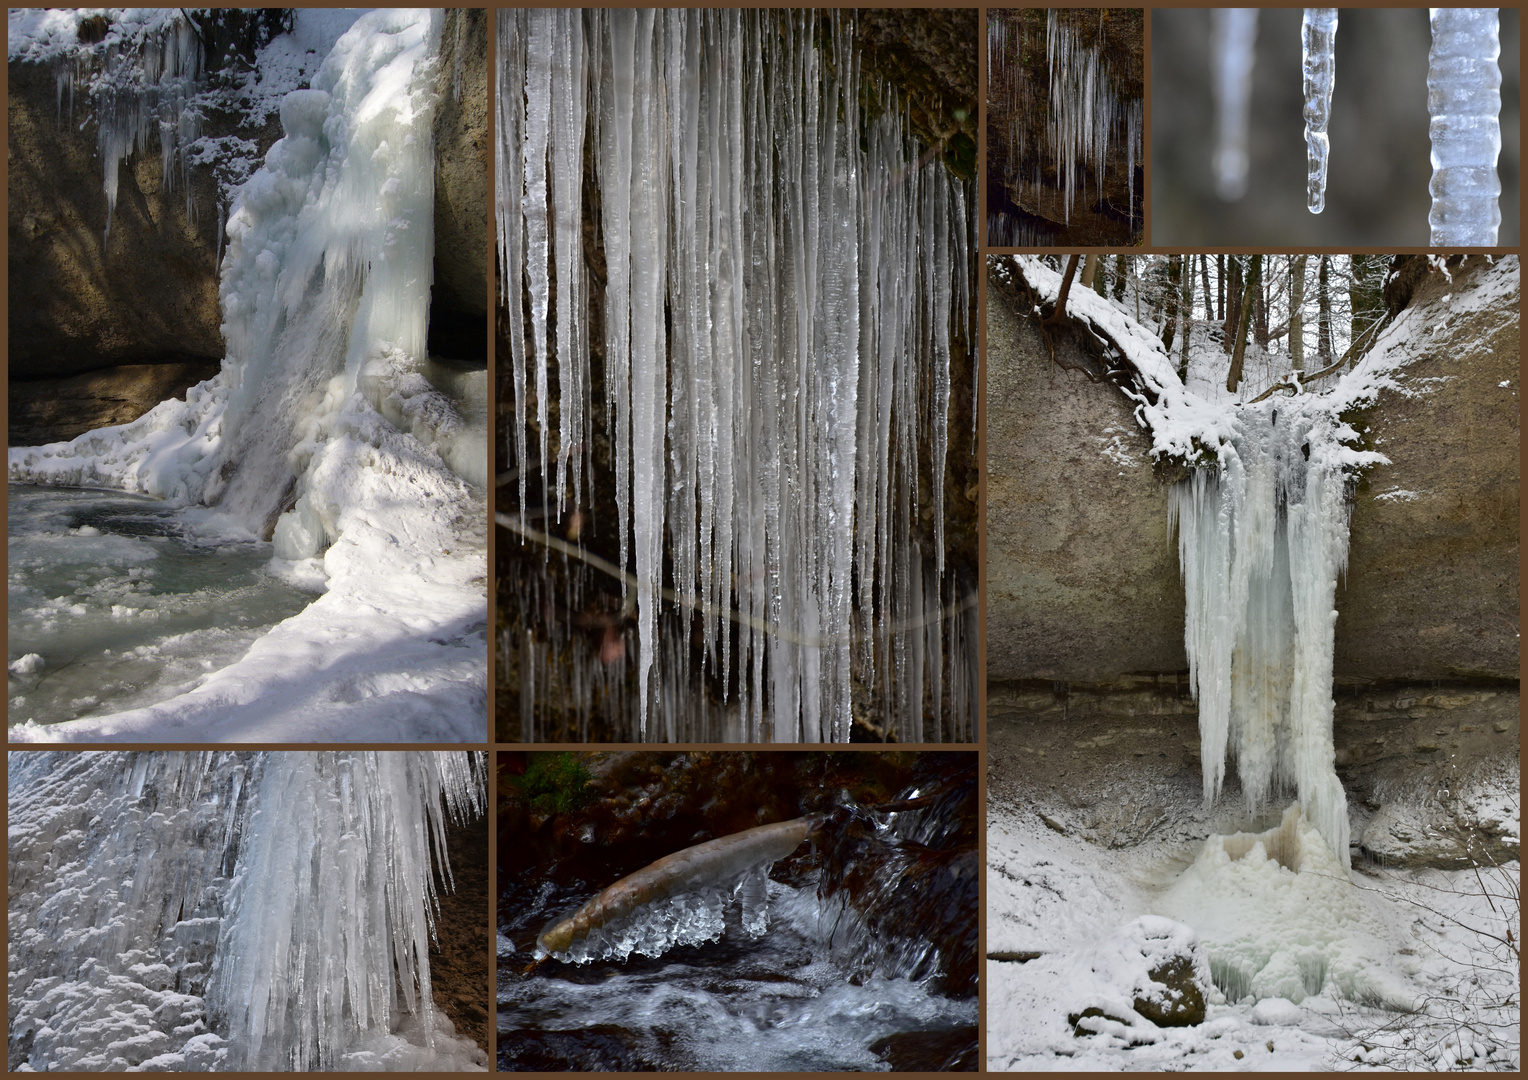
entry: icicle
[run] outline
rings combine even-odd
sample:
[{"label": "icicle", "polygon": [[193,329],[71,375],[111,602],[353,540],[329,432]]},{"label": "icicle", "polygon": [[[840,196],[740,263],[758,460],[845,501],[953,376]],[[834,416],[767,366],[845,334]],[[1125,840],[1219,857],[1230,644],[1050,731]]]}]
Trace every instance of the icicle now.
[{"label": "icicle", "polygon": [[1498,203],[1501,188],[1496,168],[1501,146],[1500,113],[1499,22],[1497,9],[1433,8],[1431,12],[1432,43],[1429,56],[1428,93],[1433,174],[1429,189],[1433,199],[1429,219],[1432,246],[1495,246],[1501,218]]},{"label": "icicle", "polygon": [[[899,108],[872,120],[860,116],[860,77],[851,15],[673,11],[658,14],[611,11],[585,15],[587,77],[566,81],[554,58],[551,76],[509,58],[501,89],[525,108],[500,127],[519,142],[520,180],[509,179],[526,240],[510,229],[500,239],[501,258],[521,260],[514,288],[542,290],[543,256],[528,214],[551,214],[555,289],[562,456],[572,471],[583,452],[573,394],[588,393],[588,377],[569,375],[562,329],[588,301],[562,279],[581,272],[567,224],[584,210],[564,206],[565,136],[577,106],[557,95],[588,94],[606,266],[604,365],[622,564],[635,565],[637,732],[641,738],[678,737],[710,706],[687,689],[702,663],[738,692],[737,734],[753,739],[847,740],[852,722],[856,668],[891,656],[886,627],[909,619],[907,635],[929,636],[897,580],[913,541],[919,468],[930,469],[934,502],[942,504],[953,342],[971,344],[966,273],[972,194],[911,140]],[[943,514],[928,517],[937,549],[928,560],[942,582]],[[544,141],[552,164],[547,205],[534,170]],[[544,351],[542,318],[533,302],[526,347]],[[548,660],[521,678],[567,680]],[[593,667],[567,693],[589,701]],[[677,604],[665,606],[661,591],[670,572]],[[531,39],[539,13],[515,16]],[[529,397],[516,368],[517,396]],[[737,631],[722,616],[736,608]]]},{"label": "icicle", "polygon": [[1213,37],[1214,85],[1217,107],[1217,145],[1214,160],[1214,169],[1218,193],[1223,200],[1236,201],[1245,194],[1248,169],[1248,133],[1250,124],[1251,78],[1254,57],[1253,46],[1256,38],[1258,9],[1215,9],[1212,14]]},{"label": "icicle", "polygon": [[1318,215],[1324,208],[1329,150],[1327,131],[1330,117],[1330,103],[1335,80],[1335,39],[1338,21],[1338,8],[1305,8],[1302,25],[1302,66],[1304,101],[1305,136],[1308,154],[1308,210]]}]

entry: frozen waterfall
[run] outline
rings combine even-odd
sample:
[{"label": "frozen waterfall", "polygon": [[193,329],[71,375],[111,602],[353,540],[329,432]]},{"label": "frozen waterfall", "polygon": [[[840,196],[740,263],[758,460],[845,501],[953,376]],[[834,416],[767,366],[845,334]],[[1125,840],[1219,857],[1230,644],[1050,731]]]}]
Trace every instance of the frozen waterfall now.
[{"label": "frozen waterfall", "polygon": [[283,134],[236,196],[228,221],[220,287],[226,354],[219,374],[125,425],[98,429],[66,443],[9,450],[11,481],[128,489],[196,509],[195,527],[215,536],[273,540],[278,569],[327,589],[326,595],[189,695],[92,729],[92,734],[156,737],[167,719],[177,728],[196,716],[205,737],[279,738],[354,737],[355,714],[366,713],[368,738],[480,738],[485,690],[485,447],[449,396],[431,385],[426,343],[433,261],[435,81],[444,13],[438,10],[386,9],[364,14],[337,41],[308,88],[287,93],[279,105]]},{"label": "frozen waterfall", "polygon": [[8,782],[10,1061],[35,1069],[283,1070],[483,1068],[487,1057],[472,1042],[459,1038],[432,998],[428,950],[435,933],[436,875],[450,888],[444,841],[448,819],[461,824],[485,812],[486,760],[481,752],[85,752],[11,752]]},{"label": "frozen waterfall", "polygon": [[1220,793],[1228,752],[1236,758],[1244,799],[1253,815],[1268,806],[1275,791],[1293,787],[1305,814],[1346,868],[1349,832],[1345,795],[1334,768],[1332,666],[1337,581],[1346,566],[1348,539],[1345,460],[1335,421],[1318,410],[1280,400],[1238,409],[1229,443],[1222,444],[1218,468],[1200,468],[1170,491],[1169,512],[1177,526],[1186,604],[1185,639],[1192,687],[1199,706],[1205,804]]},{"label": "frozen waterfall", "polygon": [[[672,737],[688,661],[664,641],[699,625],[709,674],[728,689],[740,717],[730,738],[846,742],[856,670],[895,671],[903,702],[886,706],[908,737],[923,738],[923,670],[930,671],[932,715],[946,714],[939,678],[956,683],[967,583],[944,571],[944,496],[953,350],[971,350],[972,190],[911,136],[900,108],[866,111],[852,16],[838,13],[518,10],[498,13],[498,227],[513,384],[510,453],[520,504],[500,521],[524,535],[531,515],[562,523],[584,507],[595,443],[608,443],[618,521],[622,587],[635,601],[638,737]],[[522,690],[532,685],[539,644],[529,632],[506,645],[520,654]],[[591,352],[603,356],[603,401],[592,401]],[[926,639],[951,660],[924,657]],[[545,509],[526,503],[539,485]],[[598,207],[583,202],[597,180]],[[527,726],[536,695],[525,691]],[[933,526],[920,546],[922,516]]]}]

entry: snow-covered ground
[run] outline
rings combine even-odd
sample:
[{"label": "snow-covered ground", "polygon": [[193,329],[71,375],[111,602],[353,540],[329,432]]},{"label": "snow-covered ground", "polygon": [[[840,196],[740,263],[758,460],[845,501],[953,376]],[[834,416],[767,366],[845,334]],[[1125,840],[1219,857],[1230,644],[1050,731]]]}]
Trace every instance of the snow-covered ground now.
[{"label": "snow-covered ground", "polygon": [[[1120,1032],[1076,1036],[1066,1019],[1102,997],[1129,1002],[1137,972],[1129,962],[1127,926],[1142,915],[1164,914],[1172,905],[1172,891],[1202,849],[1202,841],[1170,837],[1123,849],[1102,847],[1044,824],[1034,805],[988,804],[987,954],[1040,954],[1026,961],[988,960],[987,1066],[995,1070],[1244,1070],[1299,1071],[1343,1068],[1434,1067],[1462,1029],[1455,1022],[1471,1018],[1478,1030],[1467,1039],[1472,1068],[1515,1070],[1519,1065],[1517,965],[1497,941],[1519,925],[1515,897],[1520,873],[1516,862],[1492,871],[1393,870],[1360,864],[1342,881],[1330,882],[1396,952],[1372,957],[1422,1002],[1422,1011],[1407,1013],[1355,1003],[1329,978],[1297,1002],[1278,997],[1210,1000],[1203,1024],[1160,1028],[1142,1017]],[[1302,921],[1292,907],[1278,920],[1246,929],[1301,948],[1325,925],[1319,917]],[[1303,875],[1268,866],[1270,911]],[[1199,893],[1205,911],[1236,898]],[[1214,947],[1207,950],[1212,969],[1220,967]]]},{"label": "snow-covered ground", "polygon": [[[425,350],[433,247],[434,86],[442,17],[439,11],[388,10],[309,18],[265,49],[243,105],[255,115],[278,96],[284,136],[234,196],[220,288],[227,352],[220,374],[126,425],[90,432],[70,442],[9,451],[12,482],[115,488],[154,496],[188,515],[203,534],[273,542],[271,571],[323,595],[258,639],[238,660],[205,675],[187,692],[146,707],[46,726],[29,722],[10,728],[11,740],[480,740],[486,731],[487,666],[485,377],[439,377]],[[66,38],[48,17],[20,21],[40,50]],[[312,60],[328,41],[334,46],[304,89]],[[13,636],[12,650],[38,652]]]}]

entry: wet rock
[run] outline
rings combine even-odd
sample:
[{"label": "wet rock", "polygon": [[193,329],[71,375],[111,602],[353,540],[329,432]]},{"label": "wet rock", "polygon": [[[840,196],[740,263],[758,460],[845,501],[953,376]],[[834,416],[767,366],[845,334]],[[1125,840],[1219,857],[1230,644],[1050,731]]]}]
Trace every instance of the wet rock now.
[{"label": "wet rock", "polygon": [[489,13],[483,8],[446,9],[436,87],[438,98],[434,128],[436,153],[435,200],[435,252],[428,345],[433,353],[458,359],[481,360],[487,356],[488,158],[490,143],[488,127],[487,48]]},{"label": "wet rock", "polygon": [[978,1071],[978,1035],[976,1027],[964,1027],[946,1031],[900,1032],[878,1040],[870,1046],[871,1051],[886,1062],[890,1071],[944,1072],[949,1071]]},{"label": "wet rock", "polygon": [[500,1031],[498,1037],[498,1071],[560,1072],[580,1071],[657,1072],[661,1066],[642,1055],[638,1034],[615,1025],[593,1025],[585,1028],[565,1031],[522,1030]]}]

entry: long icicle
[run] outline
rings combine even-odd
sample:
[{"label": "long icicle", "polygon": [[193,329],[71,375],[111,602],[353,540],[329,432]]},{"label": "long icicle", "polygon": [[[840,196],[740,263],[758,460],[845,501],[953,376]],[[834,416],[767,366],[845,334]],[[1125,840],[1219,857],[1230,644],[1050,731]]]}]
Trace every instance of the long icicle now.
[{"label": "long icicle", "polygon": [[1432,43],[1429,56],[1428,97],[1433,174],[1429,188],[1433,199],[1429,219],[1432,246],[1495,246],[1501,218],[1498,202],[1501,187],[1496,168],[1501,147],[1500,112],[1499,24],[1498,9],[1432,8],[1431,13]]},{"label": "long icicle", "polygon": [[1338,22],[1338,8],[1305,8],[1302,24],[1302,69],[1304,100],[1303,112],[1308,159],[1307,204],[1311,213],[1320,214],[1324,208],[1328,168],[1329,146],[1327,131],[1330,118],[1330,105],[1335,79],[1335,39]]}]

